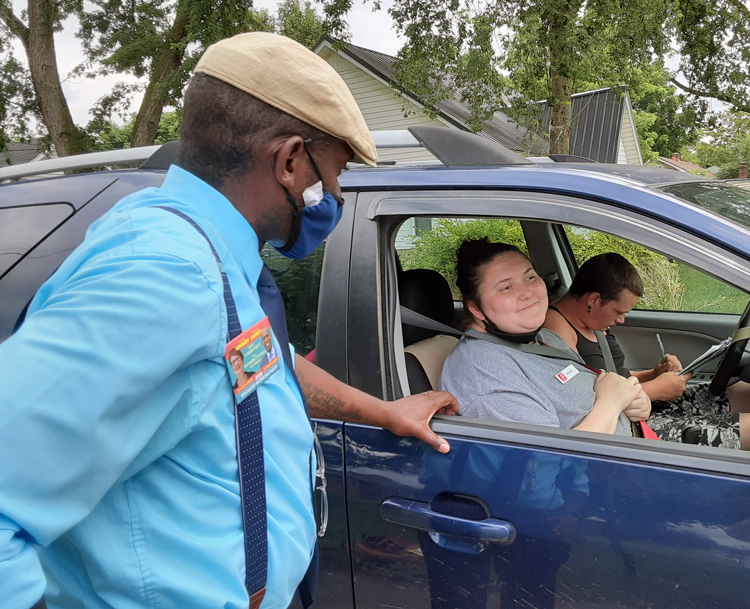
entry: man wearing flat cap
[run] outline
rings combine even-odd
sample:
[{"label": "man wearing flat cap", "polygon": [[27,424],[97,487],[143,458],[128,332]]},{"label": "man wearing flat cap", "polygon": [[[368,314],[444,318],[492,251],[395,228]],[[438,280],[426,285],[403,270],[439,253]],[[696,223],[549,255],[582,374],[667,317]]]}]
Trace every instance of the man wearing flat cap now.
[{"label": "man wearing flat cap", "polygon": [[[0,347],[0,523],[0,596],[3,609],[54,607],[286,609],[298,588],[308,604],[314,573],[316,528],[312,505],[315,459],[309,415],[380,425],[400,435],[416,436],[445,453],[449,446],[427,427],[434,412],[457,412],[455,399],[439,391],[388,404],[349,387],[291,352],[279,293],[258,252],[267,242],[289,257],[305,257],[332,231],[340,217],[342,200],[337,177],[352,157],[373,165],[377,154],[363,118],[345,84],[328,64],[294,41],[267,33],[251,33],[224,40],[209,48],[197,66],[185,98],[180,157],[160,188],[150,188],[124,198],[90,228],[85,240],[35,295],[21,329]],[[262,354],[264,328],[270,328],[277,360],[236,391],[229,353]],[[55,371],[40,379],[33,370]]]}]

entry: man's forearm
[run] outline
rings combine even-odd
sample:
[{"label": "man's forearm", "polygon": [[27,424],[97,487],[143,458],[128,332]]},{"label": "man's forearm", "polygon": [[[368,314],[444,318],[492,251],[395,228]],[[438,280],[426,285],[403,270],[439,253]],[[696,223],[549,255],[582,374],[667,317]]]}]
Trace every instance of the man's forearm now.
[{"label": "man's forearm", "polygon": [[302,357],[296,356],[296,373],[313,417],[363,423],[381,426],[386,426],[381,407],[383,402],[359,390],[353,388],[343,383]]},{"label": "man's forearm", "polygon": [[394,402],[386,402],[346,385],[302,357],[296,356],[296,373],[313,417],[333,419],[382,427],[399,436],[417,438],[426,442],[441,452],[446,453],[450,450],[449,444],[430,429],[429,424],[434,414],[457,414],[459,410],[458,404],[453,396],[445,392],[430,392],[406,397]]}]

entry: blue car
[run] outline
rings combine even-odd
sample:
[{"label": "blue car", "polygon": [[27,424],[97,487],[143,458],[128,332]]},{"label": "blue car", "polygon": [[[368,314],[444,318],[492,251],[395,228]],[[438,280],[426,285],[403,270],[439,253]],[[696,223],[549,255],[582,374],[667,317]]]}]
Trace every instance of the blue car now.
[{"label": "blue car", "polygon": [[[315,503],[320,527],[321,567],[317,606],[339,609],[572,608],[632,609],[743,608],[750,607],[750,460],[746,452],[473,418],[437,416],[432,428],[451,442],[452,452],[443,456],[422,443],[371,426],[322,420],[315,422],[321,457]],[[435,290],[434,274],[421,272],[416,248],[428,236],[481,220],[501,220],[520,236],[553,299],[563,294],[578,266],[576,244],[589,239],[611,239],[648,255],[669,278],[645,277],[656,296],[627,315],[625,324],[614,329],[630,369],[651,369],[661,356],[656,336],[685,364],[750,322],[750,191],[744,184],[654,168],[599,164],[573,158],[525,159],[477,136],[456,131],[412,128],[409,133],[381,135],[392,146],[425,146],[439,160],[431,164],[351,168],[340,180],[346,202],[342,222],[310,259],[295,261],[264,252],[284,294],[294,346],[339,379],[380,398],[393,399],[435,387],[445,353],[416,357],[421,342],[439,332],[402,322],[403,306],[451,326],[461,317],[461,304]],[[128,192],[161,183],[175,152],[170,145],[157,150],[131,151],[117,159],[94,157],[53,161],[37,167],[0,170],[0,181],[66,167],[103,166],[150,157],[141,167],[14,181],[0,185],[0,341],[8,337],[35,291],[83,238],[86,227]],[[721,359],[702,369],[692,381],[709,383],[716,393],[744,375],[746,340],[737,340]]]}]

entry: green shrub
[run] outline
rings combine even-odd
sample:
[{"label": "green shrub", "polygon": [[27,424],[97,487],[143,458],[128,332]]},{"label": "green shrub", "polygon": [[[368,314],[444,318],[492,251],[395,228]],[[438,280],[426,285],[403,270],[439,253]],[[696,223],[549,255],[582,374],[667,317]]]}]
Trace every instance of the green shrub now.
[{"label": "green shrub", "polygon": [[681,310],[685,291],[685,284],[681,276],[678,264],[644,247],[616,237],[595,231],[570,227],[566,227],[566,232],[576,259],[580,265],[590,258],[601,253],[613,252],[618,253],[630,261],[637,269],[644,285],[644,294],[637,307],[647,309]]},{"label": "green shrub", "polygon": [[465,240],[487,238],[492,242],[501,242],[515,245],[525,253],[528,253],[524,236],[520,223],[516,220],[490,219],[464,220],[451,218],[434,220],[432,230],[426,231],[418,230],[413,240],[413,249],[399,251],[401,263],[405,270],[417,268],[432,269],[442,274],[448,281],[455,299],[460,299],[460,293],[455,285],[456,251]]},{"label": "green shrub", "polygon": [[[516,220],[492,219],[464,220],[460,219],[441,219],[433,221],[432,231],[420,231],[413,239],[413,249],[399,251],[403,269],[426,268],[440,272],[448,281],[455,299],[460,299],[460,293],[455,286],[456,251],[465,240],[487,237],[490,241],[509,243],[528,253],[524,236],[520,223]],[[685,287],[678,264],[646,248],[622,239],[596,231],[566,226],[565,230],[577,261],[581,264],[590,258],[601,253],[614,252],[621,254],[635,265],[644,282],[644,295],[639,304],[640,308],[681,310]]]}]

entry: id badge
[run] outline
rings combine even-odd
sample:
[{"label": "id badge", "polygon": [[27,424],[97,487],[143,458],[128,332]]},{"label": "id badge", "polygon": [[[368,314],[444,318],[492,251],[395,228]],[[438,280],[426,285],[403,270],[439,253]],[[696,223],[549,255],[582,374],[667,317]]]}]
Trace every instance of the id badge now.
[{"label": "id badge", "polygon": [[279,357],[276,351],[273,334],[268,317],[266,317],[230,341],[225,348],[225,359],[233,389],[236,403],[240,403],[260,385],[279,369],[280,365]]},{"label": "id badge", "polygon": [[564,384],[577,375],[580,372],[571,364],[560,372],[555,375],[555,376],[560,383]]}]

